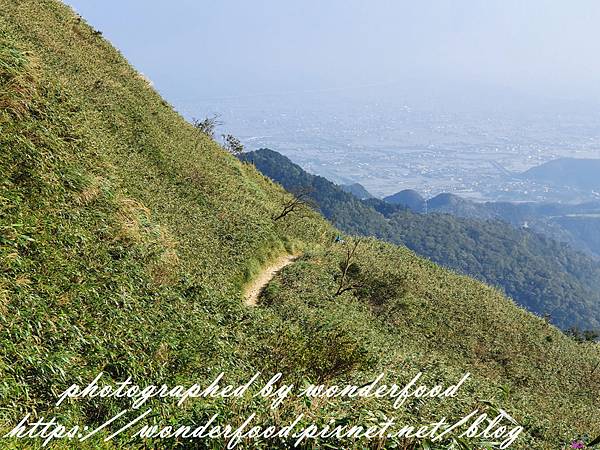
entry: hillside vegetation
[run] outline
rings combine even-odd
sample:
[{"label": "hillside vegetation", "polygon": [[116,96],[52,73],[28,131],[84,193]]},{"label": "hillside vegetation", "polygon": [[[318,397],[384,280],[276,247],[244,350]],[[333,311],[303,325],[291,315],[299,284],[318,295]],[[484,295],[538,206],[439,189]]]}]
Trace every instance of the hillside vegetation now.
[{"label": "hillside vegetation", "polygon": [[[546,316],[555,324],[565,329],[572,327],[587,329],[600,329],[600,265],[584,254],[575,251],[565,245],[526,229],[516,229],[503,221],[455,217],[448,214],[418,214],[403,206],[376,199],[360,200],[324,178],[310,174],[279,153],[265,149],[244,154],[243,159],[250,161],[263,173],[292,191],[305,187],[313,187],[311,196],[320,212],[345,232],[377,237],[397,244],[401,244],[437,263],[501,288],[505,293],[530,311]],[[395,200],[411,200],[415,198],[413,193],[405,191]],[[455,199],[452,203],[472,205],[472,209],[477,209],[476,204],[445,194]],[[435,210],[436,202],[430,207]]]},{"label": "hillside vegetation", "polygon": [[[460,217],[484,220],[500,220],[510,224],[517,228],[529,228],[552,239],[569,244],[574,249],[584,252],[596,259],[600,259],[600,203],[596,201],[576,204],[562,203],[544,203],[526,202],[522,203],[500,202],[475,202],[452,194],[444,193],[427,200],[427,211],[451,214]],[[425,199],[417,194],[415,198],[408,195],[411,191],[403,191],[383,199],[386,202],[407,207],[414,212],[425,212]]]},{"label": "hillside vegetation", "polygon": [[[219,413],[216,423],[238,425],[252,412],[257,412],[253,425],[284,425],[303,411],[302,424],[326,422],[371,424],[385,416],[426,424],[445,415],[456,420],[474,409],[508,411],[526,430],[512,448],[557,449],[579,434],[600,432],[596,401],[600,392],[600,353],[594,344],[575,342],[544,321],[524,311],[494,289],[436,266],[404,248],[370,239],[360,242],[347,282],[357,287],[335,296],[347,245],[332,243],[338,231],[310,209],[273,221],[289,194],[247,164],[243,164],[181,118],[105,39],[63,4],[53,0],[0,0],[0,419],[2,436],[30,412],[37,418],[56,416],[66,424],[96,427],[130,405],[123,399],[72,400],[55,407],[57,396],[73,383],[87,384],[102,370],[105,381],[120,382],[131,376],[138,385],[203,383],[223,371],[228,384],[242,383],[257,371],[263,383],[280,370],[288,383],[366,383],[385,370],[387,379],[402,384],[423,370],[423,383],[453,383],[469,370],[473,377],[455,401],[410,401],[396,411],[388,401],[290,400],[274,411],[267,400],[249,395],[235,400],[197,399],[180,407],[173,401],[151,401],[153,411],[144,424],[200,424]],[[102,432],[88,441],[55,441],[49,448],[223,448],[224,441],[134,440],[125,435],[107,443]],[[242,291],[264,265],[287,253],[304,255],[277,275],[265,291],[258,308],[247,308],[242,304]],[[411,439],[343,443],[346,448],[420,448]],[[1,448],[39,448],[42,441],[1,439]],[[283,448],[279,442],[244,440],[240,448]],[[111,424],[111,432],[136,417],[135,411]],[[475,439],[463,439],[462,448],[490,447]],[[319,443],[307,442],[303,448],[319,448]]]}]

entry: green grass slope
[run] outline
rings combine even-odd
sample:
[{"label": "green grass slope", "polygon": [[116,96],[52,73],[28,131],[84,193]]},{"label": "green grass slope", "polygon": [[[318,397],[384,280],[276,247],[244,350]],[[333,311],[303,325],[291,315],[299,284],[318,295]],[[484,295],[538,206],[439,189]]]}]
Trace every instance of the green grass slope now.
[{"label": "green grass slope", "polygon": [[[548,316],[552,323],[562,328],[600,329],[600,263],[566,245],[527,229],[515,228],[502,221],[455,217],[449,214],[418,214],[400,205],[392,205],[377,199],[360,200],[325,178],[310,174],[281,154],[267,148],[243,154],[242,158],[253,163],[257,169],[292,192],[301,188],[312,187],[311,197],[321,213],[346,232],[376,237],[397,244],[403,245],[437,263],[500,288],[520,305],[540,316]],[[469,203],[455,196],[449,196],[463,203]]]},{"label": "green grass slope", "polygon": [[[327,421],[370,423],[383,415],[424,423],[444,415],[457,419],[476,408],[505,408],[527,429],[513,448],[557,449],[576,434],[600,431],[595,402],[600,392],[600,354],[594,344],[578,344],[481,283],[451,273],[415,256],[411,251],[373,240],[361,242],[349,280],[360,288],[334,296],[345,247],[331,243],[336,231],[315,213],[292,214],[275,223],[271,218],[287,194],[247,164],[240,163],[184,121],[101,36],[60,2],[0,0],[0,430],[3,434],[28,413],[57,417],[69,425],[97,426],[128,406],[124,400],[69,401],[55,407],[56,396],[73,383],[86,384],[101,370],[107,381],[121,382],[129,375],[139,384],[191,384],[208,380],[225,370],[227,383],[240,383],[259,370],[263,382],[276,370],[284,373],[286,382],[364,383],[383,370],[397,383],[407,382],[421,369],[427,382],[452,382],[468,369],[474,376],[456,401],[410,402],[397,411],[387,401],[288,401],[277,410],[270,410],[266,400],[249,396],[236,400],[194,400],[180,407],[171,401],[152,401],[153,413],[145,423],[178,424],[201,423],[218,412],[218,423],[238,424],[251,412],[258,412],[253,424],[283,424],[303,411],[303,423]],[[272,257],[301,250],[305,256],[281,272],[266,290],[261,308],[245,308],[240,300],[243,287]],[[62,439],[49,448],[223,448],[223,441],[150,440],[129,442],[127,435],[105,444],[101,435],[84,443]],[[370,442],[373,447],[419,448],[410,440]],[[33,448],[42,442],[1,440],[2,448]],[[244,440],[242,448],[281,448],[277,442]],[[345,447],[364,448],[370,443],[348,442]],[[480,446],[475,438],[465,442],[466,449]],[[114,430],[136,414],[115,421]],[[304,448],[319,447],[310,441]]]}]

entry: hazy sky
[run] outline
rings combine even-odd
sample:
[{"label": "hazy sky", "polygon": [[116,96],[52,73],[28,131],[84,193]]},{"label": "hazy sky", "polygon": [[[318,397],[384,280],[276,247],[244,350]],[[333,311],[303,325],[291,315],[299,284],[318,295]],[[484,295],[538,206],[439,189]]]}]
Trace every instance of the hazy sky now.
[{"label": "hazy sky", "polygon": [[415,0],[409,1],[393,0],[169,0],[66,0],[125,54],[135,66],[153,80],[157,88],[175,104],[184,97],[200,100],[284,91],[337,88],[358,88],[363,85],[392,83],[419,88],[430,83],[502,87],[526,93],[552,97],[600,99],[600,0]]}]

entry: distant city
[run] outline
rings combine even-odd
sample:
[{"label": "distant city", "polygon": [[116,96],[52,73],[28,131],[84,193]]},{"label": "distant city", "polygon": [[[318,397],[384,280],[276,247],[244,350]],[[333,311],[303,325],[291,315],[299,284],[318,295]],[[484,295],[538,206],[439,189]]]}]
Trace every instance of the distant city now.
[{"label": "distant city", "polygon": [[248,150],[271,148],[286,155],[307,170],[341,184],[360,183],[375,196],[382,197],[404,189],[414,189],[427,198],[442,192],[454,193],[474,200],[539,201],[586,201],[600,198],[597,192],[568,192],[543,183],[515,178],[513,175],[557,158],[600,158],[600,113],[596,111],[562,111],[558,108],[542,112],[495,111],[445,112],[442,108],[420,109],[395,101],[345,101],[308,93],[300,98],[293,96],[288,101],[279,97],[228,99],[208,101],[183,108],[184,114],[192,117],[197,110],[206,115],[218,113],[224,123],[224,129],[240,137]]}]

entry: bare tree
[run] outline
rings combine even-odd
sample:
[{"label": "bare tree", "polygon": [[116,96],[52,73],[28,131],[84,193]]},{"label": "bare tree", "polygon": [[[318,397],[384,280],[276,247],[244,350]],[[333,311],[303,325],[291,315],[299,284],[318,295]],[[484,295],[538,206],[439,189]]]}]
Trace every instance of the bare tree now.
[{"label": "bare tree", "polygon": [[223,134],[222,136],[224,143],[223,145],[225,149],[235,156],[238,156],[242,154],[244,150],[244,146],[238,138],[230,134]]},{"label": "bare tree", "polygon": [[357,264],[353,261],[358,247],[361,241],[360,238],[354,241],[353,245],[348,244],[346,248],[346,254],[344,259],[340,266],[341,274],[337,291],[334,296],[338,296],[347,291],[361,287],[361,284],[352,283],[348,283],[349,275],[358,275],[360,269]]},{"label": "bare tree", "polygon": [[312,206],[312,202],[310,198],[310,194],[314,191],[312,187],[306,187],[299,189],[294,195],[293,193],[291,199],[284,199],[281,212],[272,216],[273,222],[283,218],[289,214],[303,209]]},{"label": "bare tree", "polygon": [[215,114],[211,117],[207,117],[202,120],[194,118],[192,120],[192,125],[202,133],[209,137],[214,139],[214,134],[216,127],[223,125],[223,123],[219,119],[220,116],[217,114]]}]

